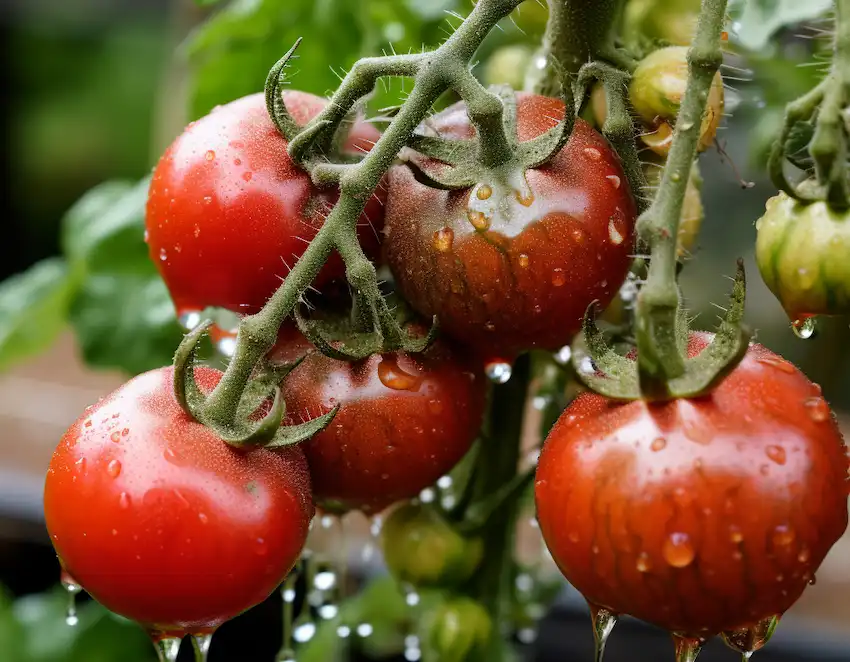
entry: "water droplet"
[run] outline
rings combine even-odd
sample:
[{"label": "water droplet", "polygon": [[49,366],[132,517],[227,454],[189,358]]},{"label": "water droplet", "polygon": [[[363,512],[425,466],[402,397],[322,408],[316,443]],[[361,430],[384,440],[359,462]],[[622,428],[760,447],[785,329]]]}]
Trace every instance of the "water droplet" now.
[{"label": "water droplet", "polygon": [[768,458],[777,464],[782,465],[786,464],[787,455],[784,447],[776,445],[768,445],[765,450],[765,452]]},{"label": "water droplet", "polygon": [[784,524],[775,527],[772,535],[772,539],[775,546],[782,547],[790,545],[796,538],[796,532],[791,526]]},{"label": "water droplet", "polygon": [[196,310],[188,310],[184,311],[181,311],[178,316],[178,321],[182,328],[188,331],[195,329],[202,320],[201,312]]},{"label": "water droplet", "polygon": [[675,651],[675,662],[695,662],[701,650],[704,640],[700,639],[673,634],[674,647]]},{"label": "water droplet", "polygon": [[207,150],[205,154],[205,158],[207,161],[211,161],[215,159],[216,153],[212,150]]},{"label": "water droplet", "polygon": [[605,647],[612,632],[618,621],[618,616],[606,609],[588,602],[590,610],[595,645],[594,662],[602,662],[604,654]]},{"label": "water droplet", "polygon": [[764,619],[753,625],[722,632],[721,636],[725,644],[733,650],[743,654],[746,661],[752,654],[765,646],[773,635],[781,617],[777,615]]},{"label": "water droplet", "polygon": [[787,374],[792,374],[796,372],[795,366],[789,362],[777,356],[769,356],[757,359],[758,362],[764,365],[773,367]]},{"label": "water droplet", "polygon": [[621,216],[615,215],[610,218],[608,226],[609,238],[614,245],[621,245],[625,239],[625,230]]},{"label": "water droplet", "polygon": [[66,611],[65,621],[67,625],[72,627],[77,625],[79,621],[76,606],[76,598],[82,590],[81,585],[63,569],[60,578],[61,583],[68,596],[68,601]]},{"label": "water droplet", "polygon": [[812,421],[820,423],[828,421],[830,418],[831,414],[829,406],[822,397],[812,397],[806,399],[803,403],[809,416]]},{"label": "water droplet", "polygon": [[196,662],[207,662],[213,634],[214,633],[206,633],[196,634],[192,636],[192,642],[196,655]]},{"label": "water droplet", "polygon": [[510,363],[499,360],[487,362],[485,369],[485,374],[491,382],[498,384],[504,384],[508,382],[512,375],[512,367]]},{"label": "water droplet", "polygon": [[518,257],[518,263],[520,267],[525,268],[529,267],[530,260],[528,254],[521,253]]},{"label": "water droplet", "polygon": [[108,463],[107,468],[107,473],[111,478],[116,478],[120,475],[122,468],[121,462],[118,460],[113,460]]},{"label": "water droplet", "polygon": [[242,178],[244,181],[249,182],[252,180],[253,174],[252,172],[248,171],[247,171],[243,173]]},{"label": "water droplet", "polygon": [[695,555],[695,551],[689,537],[686,533],[674,532],[668,536],[663,545],[662,552],[664,558],[671,567],[678,568],[684,568],[690,565],[694,561]]},{"label": "water droplet", "polygon": [[606,175],[606,180],[612,185],[614,189],[619,189],[621,185],[621,178],[616,175]]},{"label": "water droplet", "polygon": [[571,362],[572,354],[571,347],[568,345],[564,345],[555,355],[555,361],[561,365],[567,365]]},{"label": "water droplet", "polygon": [[797,558],[800,563],[807,563],[810,561],[811,555],[810,551],[807,547],[803,547],[800,551]]},{"label": "water droplet", "polygon": [[442,253],[449,252],[452,248],[454,236],[454,232],[450,227],[445,227],[434,232],[433,237],[433,245],[436,250]]},{"label": "water droplet", "polygon": [[646,552],[641,552],[637,558],[636,565],[637,570],[642,573],[649,572],[652,568],[652,564],[651,559]]},{"label": "water droplet", "polygon": [[167,252],[165,248],[164,247],[160,249],[159,253],[159,257],[161,261],[166,261],[167,259]]},{"label": "water droplet", "polygon": [[658,437],[651,442],[650,449],[655,452],[658,452],[665,449],[667,445],[667,440],[662,437]]},{"label": "water droplet", "polygon": [[730,525],[730,541],[735,544],[739,544],[743,542],[744,538],[743,532],[735,525]]},{"label": "water droplet", "polygon": [[815,317],[810,316],[801,317],[793,321],[792,325],[792,329],[797,337],[804,340],[812,338],[815,334],[817,329]]},{"label": "water droplet", "polygon": [[395,390],[418,391],[422,383],[422,377],[405,371],[398,364],[396,356],[387,354],[382,356],[377,369],[378,376],[382,384],[388,388]]},{"label": "water droplet", "polygon": [[516,200],[522,205],[526,207],[530,207],[534,203],[535,197],[533,193],[529,190],[516,190],[515,193]]},{"label": "water droplet", "polygon": [[206,205],[211,205],[213,201],[213,197],[211,196],[204,196],[203,199],[203,203]]},{"label": "water droplet", "polygon": [[477,231],[486,231],[490,225],[490,219],[482,212],[474,210],[470,210],[467,215],[470,222]]},{"label": "water droplet", "polygon": [[488,184],[478,186],[476,193],[477,198],[481,200],[485,200],[489,199],[492,195],[492,189]]},{"label": "water droplet", "polygon": [[159,662],[176,662],[177,660],[181,643],[181,639],[177,637],[154,638],[154,645],[158,654]]},{"label": "water droplet", "polygon": [[560,268],[555,268],[552,273],[552,277],[551,282],[556,287],[562,287],[567,282],[567,277],[564,269]]},{"label": "water droplet", "polygon": [[121,492],[119,496],[119,507],[123,509],[128,509],[131,504],[131,499],[127,492]]},{"label": "water droplet", "polygon": [[195,238],[199,238],[201,231],[201,229],[199,224],[195,224],[193,233]]},{"label": "water droplet", "polygon": [[588,147],[583,150],[584,154],[590,159],[595,161],[599,161],[602,157],[602,153],[597,149],[592,147]]}]

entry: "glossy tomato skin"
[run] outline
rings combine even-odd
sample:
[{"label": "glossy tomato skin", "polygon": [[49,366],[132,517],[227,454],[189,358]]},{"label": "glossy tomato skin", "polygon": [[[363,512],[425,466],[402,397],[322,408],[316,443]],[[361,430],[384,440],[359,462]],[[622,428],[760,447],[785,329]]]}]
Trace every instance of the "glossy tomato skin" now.
[{"label": "glossy tomato skin", "polygon": [[317,353],[310,354],[282,383],[289,423],[299,423],[341,406],[330,426],[302,445],[308,460],[316,504],[327,510],[359,509],[367,513],[378,512],[393,502],[414,497],[451,469],[470,448],[478,433],[484,410],[486,380],[479,367],[443,341],[437,341],[425,352],[416,356],[404,352],[372,356],[357,363],[338,361]]},{"label": "glossy tomato skin", "polygon": [[[44,499],[47,528],[64,569],[104,606],[157,632],[207,632],[269,597],[298,559],[314,511],[307,464],[301,449],[238,451],[224,443],[215,434],[185,415],[172,396],[172,368],[162,368],[138,376],[92,407],[65,433],[53,456],[47,476]],[[211,390],[222,374],[210,368],[196,368],[196,379],[203,390]]]},{"label": "glossy tomato skin", "polygon": [[[443,331],[487,354],[505,357],[533,347],[555,349],[564,345],[574,335],[589,304],[597,299],[603,307],[611,301],[627,274],[633,249],[636,206],[618,158],[604,138],[580,119],[568,143],[547,165],[525,172],[530,193],[505,195],[484,228],[474,211],[492,190],[483,187],[450,192],[429,188],[417,182],[406,166],[391,170],[385,232],[385,257],[404,296],[425,316],[438,315]],[[559,100],[528,94],[517,94],[519,140],[530,140],[554,126],[563,116],[563,106]],[[433,118],[433,125],[446,138],[468,138],[473,134],[463,105],[455,105]]]},{"label": "glossy tomato skin", "polygon": [[[848,462],[842,436],[819,389],[791,364],[759,345],[752,345],[745,359],[710,396],[651,405],[642,402],[616,403],[595,394],[581,395],[564,413],[547,437],[538,467],[535,490],[538,516],[543,537],[565,577],[592,603],[619,613],[629,614],[669,630],[699,635],[747,626],[773,615],[781,615],[797,600],[834,543],[847,528]],[[692,337],[691,350],[695,354],[706,345],[708,335]]]},{"label": "glossy tomato skin", "polygon": [[[154,172],[147,205],[146,226],[150,255],[168,286],[178,312],[216,306],[242,313],[257,312],[274,292],[321,225],[338,198],[338,189],[317,189],[306,172],[295,165],[287,155],[287,142],[277,131],[267,113],[263,94],[254,94],[222,106],[187,127],[163,155]],[[359,237],[369,257],[379,257],[379,234],[383,221],[383,188],[379,188],[368,204],[360,221]],[[283,94],[288,111],[302,125],[321,111],[327,101],[302,92],[288,91]],[[380,135],[372,126],[360,121],[354,126],[346,149],[355,153],[369,150]],[[316,278],[317,288],[344,275],[344,265],[335,253]]]}]

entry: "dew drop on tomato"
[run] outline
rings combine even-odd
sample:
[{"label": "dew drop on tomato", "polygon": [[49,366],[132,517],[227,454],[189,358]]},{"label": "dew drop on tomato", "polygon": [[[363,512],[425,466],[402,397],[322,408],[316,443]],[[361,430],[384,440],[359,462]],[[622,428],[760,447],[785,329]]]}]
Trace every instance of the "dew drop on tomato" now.
[{"label": "dew drop on tomato", "polygon": [[793,543],[796,538],[796,533],[793,528],[783,523],[775,528],[772,535],[772,540],[775,546],[780,547],[786,547],[792,543]]},{"label": "dew drop on tomato", "polygon": [[787,458],[787,454],[784,448],[778,445],[768,445],[765,450],[767,457],[778,465],[785,465]]},{"label": "dew drop on tomato", "polygon": [[662,554],[666,562],[671,566],[675,568],[684,568],[690,565],[694,561],[695,555],[695,549],[689,537],[686,533],[674,532],[667,537],[662,548]]},{"label": "dew drop on tomato", "polygon": [[796,371],[795,367],[789,362],[777,356],[758,357],[757,361],[762,364],[773,367],[787,374],[794,374]]},{"label": "dew drop on tomato", "polygon": [[131,504],[131,499],[127,492],[121,492],[119,496],[119,507],[122,509],[128,509]]},{"label": "dew drop on tomato", "polygon": [[616,175],[606,175],[606,180],[611,184],[614,189],[619,189],[621,185],[621,178]]},{"label": "dew drop on tomato", "polygon": [[567,283],[567,277],[565,271],[561,268],[555,268],[552,273],[552,284],[556,287],[561,287]]},{"label": "dew drop on tomato", "polygon": [[730,525],[730,541],[735,544],[739,544],[744,541],[744,537],[742,531],[735,525]]},{"label": "dew drop on tomato", "polygon": [[590,159],[594,161],[598,161],[601,160],[602,156],[601,152],[597,149],[592,147],[588,147],[583,150],[584,154]]},{"label": "dew drop on tomato", "polygon": [[205,154],[205,160],[210,161],[214,160],[216,155],[214,150],[207,150]]},{"label": "dew drop on tomato", "polygon": [[470,222],[475,229],[479,231],[484,231],[490,228],[490,219],[483,212],[472,210],[470,210],[467,215]]},{"label": "dew drop on tomato", "polygon": [[445,227],[434,232],[433,241],[434,248],[441,253],[446,253],[450,251],[452,247],[454,239],[454,232],[450,227]]},{"label": "dew drop on tomato", "polygon": [[639,572],[644,573],[649,572],[652,568],[652,564],[651,559],[646,552],[641,552],[638,556],[636,562],[636,567]]},{"label": "dew drop on tomato", "polygon": [[618,616],[607,609],[589,603],[594,639],[594,662],[602,662],[603,657],[606,644],[612,632],[618,621]]},{"label": "dew drop on tomato", "polygon": [[481,200],[485,200],[489,199],[492,195],[492,188],[488,185],[482,185],[477,188],[476,193],[476,197]]},{"label": "dew drop on tomato", "polygon": [[626,230],[625,227],[625,220],[621,211],[617,209],[617,213],[609,219],[608,230],[609,234],[609,238],[614,245],[621,245],[625,239]]},{"label": "dew drop on tomato", "polygon": [[830,409],[825,400],[821,397],[813,397],[805,399],[804,404],[807,411],[809,418],[814,421],[820,423],[828,421],[830,418]]},{"label": "dew drop on tomato", "polygon": [[118,460],[113,460],[108,463],[107,468],[107,473],[112,479],[117,478],[120,474],[122,470],[122,463]]},{"label": "dew drop on tomato", "polygon": [[666,439],[662,437],[659,437],[654,439],[651,443],[650,448],[653,452],[658,452],[665,449],[667,445]]},{"label": "dew drop on tomato", "polygon": [[502,360],[491,360],[485,366],[485,373],[489,380],[496,384],[504,384],[508,382],[512,375],[512,367],[510,363]]},{"label": "dew drop on tomato", "polygon": [[116,430],[110,434],[110,440],[114,443],[119,443],[121,439],[121,432]]},{"label": "dew drop on tomato", "polygon": [[518,257],[518,263],[520,267],[525,268],[529,267],[530,259],[527,254],[521,253]]},{"label": "dew drop on tomato", "polygon": [[418,391],[422,383],[422,378],[418,375],[411,374],[405,371],[399,366],[395,356],[391,355],[382,356],[377,369],[378,376],[382,384],[388,388],[395,390]]},{"label": "dew drop on tomato", "polygon": [[770,640],[779,622],[780,616],[776,615],[763,619],[755,624],[722,632],[721,637],[725,644],[731,649],[742,654],[744,660],[749,660],[753,653],[764,647]]}]

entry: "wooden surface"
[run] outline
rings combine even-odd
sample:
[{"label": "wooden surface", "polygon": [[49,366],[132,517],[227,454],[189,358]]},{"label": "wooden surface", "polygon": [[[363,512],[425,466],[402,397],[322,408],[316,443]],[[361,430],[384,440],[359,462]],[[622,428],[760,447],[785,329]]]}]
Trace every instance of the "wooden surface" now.
[{"label": "wooden surface", "polygon": [[[64,430],[85,408],[116,387],[124,380],[116,373],[92,372],[81,365],[72,337],[66,335],[61,338],[52,351],[26,364],[0,376],[0,514],[35,520],[41,519],[41,497],[44,475],[53,449]],[[850,534],[847,534],[834,548],[818,573],[816,585],[809,588],[792,612],[795,619],[810,621],[814,625],[850,633]],[[541,544],[538,532],[527,524],[520,527],[518,544],[521,556],[528,559],[540,554]],[[368,537],[368,524],[364,518],[353,517],[347,526],[353,549]],[[529,421],[527,445],[534,446],[533,422]],[[850,419],[844,416],[844,430],[850,430]]]}]

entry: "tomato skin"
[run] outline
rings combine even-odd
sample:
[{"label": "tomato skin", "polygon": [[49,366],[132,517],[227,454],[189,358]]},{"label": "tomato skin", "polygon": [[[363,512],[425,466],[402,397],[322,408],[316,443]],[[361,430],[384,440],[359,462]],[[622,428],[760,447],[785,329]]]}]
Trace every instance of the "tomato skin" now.
[{"label": "tomato skin", "polygon": [[[644,402],[616,403],[596,394],[582,394],[563,414],[546,439],[537,471],[535,493],[541,532],[561,571],[589,601],[618,613],[629,614],[669,630],[693,634],[711,634],[750,624],[785,611],[797,600],[830,549],[847,527],[848,460],[841,434],[819,389],[792,365],[759,345],[753,345],[742,363],[707,397],[650,405]],[[690,349],[693,356],[708,343],[709,334],[693,335]]]},{"label": "tomato skin", "polygon": [[[163,368],[139,375],[89,409],[64,435],[52,458],[46,481],[44,498],[47,527],[61,562],[70,575],[107,608],[158,632],[207,632],[267,598],[297,562],[314,512],[307,464],[301,449],[239,451],[227,445],[211,431],[187,417],[172,396],[172,368]],[[211,390],[221,377],[219,371],[199,366],[194,374],[203,391]]]},{"label": "tomato skin", "polygon": [[487,382],[478,365],[469,361],[443,341],[437,341],[419,356],[402,353],[375,355],[356,363],[335,360],[318,353],[310,354],[282,383],[289,423],[299,423],[332,410],[339,403],[340,409],[329,426],[302,445],[310,467],[314,497],[318,505],[327,510],[360,509],[367,513],[376,512],[397,501],[412,498],[450,470],[469,449],[477,436],[483,415]]},{"label": "tomato skin", "polygon": [[483,605],[467,597],[460,596],[450,598],[425,617],[425,652],[424,662],[474,662],[478,660],[486,659],[488,643],[493,632],[494,626],[491,616]]},{"label": "tomato skin", "polygon": [[[319,229],[338,197],[338,189],[317,189],[307,173],[289,159],[286,141],[277,131],[267,113],[263,94],[256,94],[228,103],[188,126],[163,155],[154,172],[147,205],[146,224],[149,253],[168,286],[178,312],[216,306],[247,314],[260,310]],[[359,237],[368,255],[378,257],[380,250],[378,237],[383,221],[383,188],[379,188],[368,204],[359,225]],[[302,125],[321,111],[327,101],[304,92],[288,91],[283,94],[289,112]],[[346,150],[354,153],[369,150],[380,134],[371,126],[361,121],[354,126]],[[344,275],[344,264],[335,253],[316,278],[317,288]]]},{"label": "tomato skin", "polygon": [[[603,307],[611,301],[627,274],[633,249],[636,207],[619,160],[607,142],[583,120],[578,120],[569,142],[547,165],[525,173],[533,198],[522,203],[516,190],[492,216],[488,230],[476,230],[468,215],[480,196],[470,190],[448,192],[429,188],[417,182],[406,166],[391,170],[385,233],[385,256],[400,289],[412,306],[425,316],[437,315],[445,333],[484,353],[504,357],[531,348],[557,349],[577,332],[588,304],[597,299]],[[563,117],[563,104],[557,99],[521,93],[517,97],[519,139],[525,141],[544,133]],[[446,138],[468,138],[473,133],[463,105],[456,105],[433,117],[433,125]]]},{"label": "tomato skin", "polygon": [[756,260],[763,279],[768,287],[779,300],[793,321],[818,314],[834,315],[850,313],[850,214],[832,210],[825,202],[799,203],[783,192],[768,201],[765,214],[757,223]]}]

